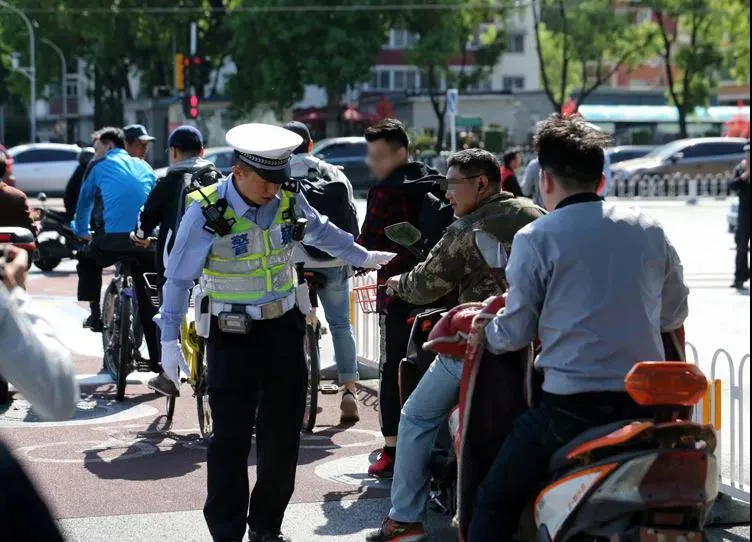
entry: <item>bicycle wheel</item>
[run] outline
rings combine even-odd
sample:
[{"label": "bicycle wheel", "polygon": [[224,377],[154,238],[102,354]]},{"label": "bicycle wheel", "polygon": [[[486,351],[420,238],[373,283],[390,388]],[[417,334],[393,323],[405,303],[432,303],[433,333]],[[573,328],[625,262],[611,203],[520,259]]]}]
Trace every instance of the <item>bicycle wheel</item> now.
[{"label": "bicycle wheel", "polygon": [[116,401],[123,401],[127,381],[127,377],[130,371],[131,359],[131,319],[132,303],[130,297],[122,292],[119,297],[120,304],[119,325],[119,336],[120,340],[118,356],[118,366],[116,382]]},{"label": "bicycle wheel", "polygon": [[208,375],[208,368],[206,360],[206,355],[203,340],[200,341],[201,351],[201,358],[196,369],[197,373],[195,388],[195,394],[200,434],[205,439],[209,439],[213,433],[213,427],[210,403],[209,402]]},{"label": "bicycle wheel", "polygon": [[310,324],[307,324],[304,340],[304,347],[305,357],[308,373],[308,384],[306,394],[306,401],[302,428],[304,432],[311,432],[315,426],[318,404],[318,392],[320,376],[320,363],[319,334],[317,329]]},{"label": "bicycle wheel", "polygon": [[102,306],[102,313],[103,329],[102,334],[103,356],[103,368],[111,375],[114,380],[117,380],[118,366],[119,360],[118,356],[119,340],[118,336],[119,332],[119,302],[118,289],[115,280],[112,280],[108,286],[103,297]]}]

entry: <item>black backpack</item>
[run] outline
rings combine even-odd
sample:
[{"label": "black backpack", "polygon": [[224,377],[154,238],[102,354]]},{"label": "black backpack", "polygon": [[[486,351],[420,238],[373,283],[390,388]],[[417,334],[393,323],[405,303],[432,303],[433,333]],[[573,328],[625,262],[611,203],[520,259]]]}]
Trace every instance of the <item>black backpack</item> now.
[{"label": "black backpack", "polygon": [[186,207],[188,194],[200,188],[210,186],[220,181],[224,176],[212,163],[192,172],[187,172],[183,174],[183,182],[179,185],[178,192],[178,205],[175,223],[173,232],[177,232]]},{"label": "black backpack", "polygon": [[[300,190],[312,207],[322,215],[327,216],[333,224],[357,238],[359,231],[356,208],[350,197],[351,193],[343,173],[333,170],[334,166],[319,163],[317,168],[309,168],[307,178],[298,179]],[[326,260],[334,259],[331,255],[317,248],[305,246],[306,250],[312,258]]]}]

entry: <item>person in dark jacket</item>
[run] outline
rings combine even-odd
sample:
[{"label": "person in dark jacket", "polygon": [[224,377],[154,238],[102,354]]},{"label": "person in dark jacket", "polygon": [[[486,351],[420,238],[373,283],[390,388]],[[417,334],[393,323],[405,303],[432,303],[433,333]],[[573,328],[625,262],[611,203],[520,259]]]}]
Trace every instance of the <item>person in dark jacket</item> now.
[{"label": "person in dark jacket", "polygon": [[[438,184],[445,179],[438,171],[420,162],[410,162],[408,154],[409,140],[403,125],[397,119],[385,119],[367,129],[365,136],[368,145],[367,156],[370,169],[378,183],[369,189],[366,216],[358,243],[370,250],[395,252],[397,256],[377,272],[378,285],[384,285],[388,278],[408,271],[417,265],[418,261],[412,253],[387,238],[384,232],[385,227],[399,222],[408,221],[416,227],[420,227],[420,212],[427,194],[432,193],[443,198],[443,192]],[[406,321],[411,312],[419,307],[387,295],[384,289],[380,288],[377,293],[377,308],[381,316],[381,334],[382,350],[380,364],[380,418],[382,433],[385,439],[385,446],[375,462],[369,469],[369,474],[381,477],[392,476],[396,449],[397,433],[401,408],[398,381],[399,364],[406,351],[410,330]]]},{"label": "person in dark jacket", "polygon": [[78,165],[71,176],[66,186],[64,197],[64,203],[66,216],[68,220],[72,220],[75,215],[76,208],[81,187],[89,164],[95,156],[95,151],[93,147],[88,147],[81,150],[78,157]]},{"label": "person in dark jacket", "polygon": [[[134,243],[143,248],[148,248],[151,242],[150,237],[156,228],[159,227],[156,255],[156,269],[160,279],[160,297],[168,255],[172,248],[180,220],[183,214],[185,202],[185,193],[192,175],[202,169],[206,169],[207,176],[213,174],[214,182],[218,181],[222,176],[212,163],[202,158],[204,150],[202,134],[194,126],[184,125],[175,129],[168,138],[169,155],[171,164],[166,175],[158,180],[146,200],[141,210],[135,230],[131,236]],[[179,395],[178,388],[162,370],[157,376],[150,379],[147,384],[149,388],[164,395],[173,396]]]},{"label": "person in dark jacket", "polygon": [[501,190],[512,194],[517,197],[521,197],[523,196],[521,188],[516,175],[516,170],[521,166],[521,151],[517,148],[513,148],[507,151],[506,151],[503,157],[503,164],[501,168],[501,173],[502,181]]},{"label": "person in dark jacket", "polygon": [[134,234],[134,242],[144,248],[150,246],[149,236],[159,227],[156,256],[157,272],[162,275],[166,265],[167,257],[172,247],[179,220],[183,213],[185,202],[182,197],[187,187],[188,176],[203,168],[209,168],[206,173],[214,173],[217,182],[222,176],[218,169],[213,167],[213,163],[202,158],[204,150],[202,134],[194,126],[184,125],[173,130],[168,139],[170,165],[165,176],[158,179],[141,210]]},{"label": "person in dark jacket", "polygon": [[750,195],[750,181],[749,177],[750,163],[750,148],[748,143],[745,147],[746,159],[739,164],[735,170],[733,180],[730,184],[730,189],[738,194],[739,200],[737,226],[735,233],[736,250],[735,275],[734,281],[731,287],[739,290],[743,289],[744,283],[750,278],[750,274],[748,258],[750,237],[750,208],[751,204]]}]

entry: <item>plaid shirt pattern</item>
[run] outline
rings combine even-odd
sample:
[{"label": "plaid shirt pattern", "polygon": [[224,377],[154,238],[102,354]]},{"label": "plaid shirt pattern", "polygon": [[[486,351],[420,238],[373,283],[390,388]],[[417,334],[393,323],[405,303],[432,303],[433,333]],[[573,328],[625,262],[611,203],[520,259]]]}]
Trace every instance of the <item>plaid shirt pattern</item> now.
[{"label": "plaid shirt pattern", "polygon": [[[395,243],[386,237],[384,230],[387,226],[404,221],[416,222],[419,209],[412,209],[405,195],[404,189],[399,186],[375,186],[368,193],[366,217],[357,242],[369,250],[396,252],[397,256],[377,272],[377,285],[385,285],[387,278],[404,273],[416,266],[418,261],[408,250]],[[378,288],[377,293],[377,308],[380,313],[384,313],[391,301],[392,297],[387,295],[385,288]]]}]

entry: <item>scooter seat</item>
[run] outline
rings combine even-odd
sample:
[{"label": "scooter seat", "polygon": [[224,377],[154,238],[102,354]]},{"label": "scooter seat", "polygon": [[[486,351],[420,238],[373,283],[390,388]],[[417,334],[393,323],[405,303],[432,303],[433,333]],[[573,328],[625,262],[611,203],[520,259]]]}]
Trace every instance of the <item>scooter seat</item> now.
[{"label": "scooter seat", "polygon": [[604,437],[618,430],[627,425],[633,423],[633,420],[627,420],[596,427],[585,431],[579,435],[573,440],[555,452],[551,459],[549,466],[549,472],[554,473],[564,468],[573,463],[573,461],[567,457],[569,453],[582,444],[589,441]]}]

